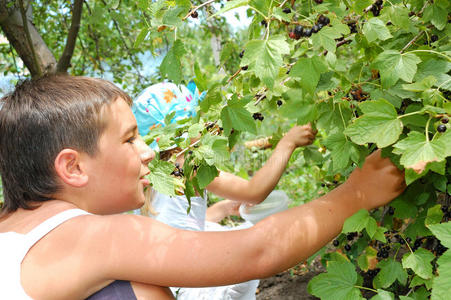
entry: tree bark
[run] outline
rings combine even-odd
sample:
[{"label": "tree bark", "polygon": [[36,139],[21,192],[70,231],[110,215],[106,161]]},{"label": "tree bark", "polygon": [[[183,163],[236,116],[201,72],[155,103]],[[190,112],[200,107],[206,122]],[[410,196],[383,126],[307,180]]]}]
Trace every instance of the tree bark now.
[{"label": "tree bark", "polygon": [[72,14],[72,19],[70,28],[68,34],[65,47],[63,52],[58,62],[57,67],[57,72],[67,72],[67,70],[70,66],[70,62],[74,51],[77,37],[79,31],[83,5],[84,1],[82,0],[75,0],[73,5]]},{"label": "tree bark", "polygon": [[[56,60],[53,54],[47,46],[31,21],[30,22],[29,11],[27,11],[27,25],[29,32],[29,37],[32,42],[32,47],[30,47],[19,7],[16,5],[8,8],[7,4],[11,1],[5,0],[0,0],[0,26],[9,42],[16,51],[30,72],[31,76],[35,77],[56,72]],[[32,6],[28,5],[28,10],[30,10]],[[36,64],[34,58],[36,58],[37,62]]]}]

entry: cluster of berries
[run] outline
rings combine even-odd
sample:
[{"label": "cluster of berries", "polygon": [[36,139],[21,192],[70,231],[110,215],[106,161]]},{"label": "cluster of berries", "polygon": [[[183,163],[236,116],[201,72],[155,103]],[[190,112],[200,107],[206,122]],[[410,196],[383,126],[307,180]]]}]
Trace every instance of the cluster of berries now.
[{"label": "cluster of berries", "polygon": [[447,130],[447,126],[446,125],[449,121],[450,120],[446,117],[443,117],[441,120],[441,124],[437,126],[437,131],[441,133],[445,132]]},{"label": "cluster of berries", "polygon": [[309,37],[313,34],[319,32],[322,28],[326,26],[330,23],[330,19],[324,15],[320,15],[318,19],[317,23],[310,28],[305,27],[301,25],[297,25],[294,29],[294,31],[289,32],[289,37],[297,40],[301,38],[302,37]]},{"label": "cluster of berries", "polygon": [[370,9],[373,14],[373,16],[379,16],[380,14],[380,12],[383,6],[383,0],[376,0],[375,3],[373,3]]},{"label": "cluster of berries", "polygon": [[257,112],[258,113],[254,113],[252,117],[253,117],[254,120],[258,120],[263,121],[264,119],[263,115],[261,113]]},{"label": "cluster of berries", "polygon": [[173,175],[177,177],[185,176],[184,175],[184,173],[182,168],[180,168],[180,164],[176,162],[175,165],[175,170],[170,174]]}]

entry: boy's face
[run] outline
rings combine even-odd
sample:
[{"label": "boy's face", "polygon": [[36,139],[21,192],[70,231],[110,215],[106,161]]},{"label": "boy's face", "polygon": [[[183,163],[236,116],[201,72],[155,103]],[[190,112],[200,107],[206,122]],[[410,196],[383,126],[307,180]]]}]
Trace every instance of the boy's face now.
[{"label": "boy's face", "polygon": [[103,117],[107,125],[105,130],[99,139],[98,150],[97,154],[91,158],[88,165],[89,173],[89,190],[92,201],[90,205],[89,211],[94,213],[103,214],[109,214],[123,212],[141,207],[144,203],[145,198],[143,191],[145,186],[149,185],[149,181],[142,177],[150,172],[146,164],[152,159],[154,154],[146,156],[143,152],[150,150],[136,145],[140,142],[136,140],[138,136],[136,120],[129,106],[123,99],[119,98],[110,105],[104,109]]}]

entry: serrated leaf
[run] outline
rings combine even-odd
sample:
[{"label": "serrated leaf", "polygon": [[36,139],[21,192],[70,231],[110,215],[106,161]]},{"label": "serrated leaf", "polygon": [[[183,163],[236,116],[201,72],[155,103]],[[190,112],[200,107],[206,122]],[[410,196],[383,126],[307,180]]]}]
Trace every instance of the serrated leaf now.
[{"label": "serrated leaf", "polygon": [[403,29],[408,30],[411,25],[411,23],[408,15],[410,11],[406,8],[401,6],[391,6],[389,7],[388,8],[391,22],[397,26],[401,27]]},{"label": "serrated leaf", "polygon": [[335,39],[339,38],[342,36],[340,32],[336,29],[332,27],[326,27],[321,30],[312,36],[312,42],[314,46],[318,48],[322,47],[326,50],[331,52],[335,52],[336,47],[336,43]]},{"label": "serrated leaf", "polygon": [[432,253],[422,248],[421,248],[412,253],[410,252],[405,254],[402,259],[402,264],[404,268],[409,268],[413,270],[417,275],[425,279],[432,278],[432,266],[431,261],[436,257]]},{"label": "serrated leaf", "polygon": [[214,14],[208,17],[209,18],[213,18],[226,12],[239,7],[243,6],[248,5],[249,1],[250,0],[235,0],[231,1],[228,1],[224,6],[224,7]]},{"label": "serrated leaf", "polygon": [[416,92],[421,92],[426,90],[433,86],[436,82],[437,81],[435,77],[433,76],[428,76],[421,81],[410,84],[403,84],[403,88],[406,90]]},{"label": "serrated leaf", "polygon": [[427,226],[435,224],[440,223],[443,217],[443,213],[441,210],[441,205],[439,204],[436,205],[428,209],[427,214],[426,220],[425,221],[425,225]]},{"label": "serrated leaf", "polygon": [[448,0],[437,0],[432,4],[427,6],[424,11],[423,17],[424,21],[429,21],[439,30],[443,30],[445,27],[447,23],[448,19],[448,8],[449,4]]},{"label": "serrated leaf", "polygon": [[439,275],[433,279],[432,289],[431,300],[445,300],[449,299],[451,288],[451,251],[447,250],[437,261],[438,266],[437,271]]},{"label": "serrated leaf", "polygon": [[223,123],[224,130],[228,135],[233,127],[234,128],[240,131],[247,131],[255,134],[257,133],[256,128],[255,121],[252,117],[250,113],[244,106],[245,104],[238,102],[233,102],[224,107],[221,112],[221,119]]},{"label": "serrated leaf", "polygon": [[361,294],[359,289],[355,287],[357,280],[357,274],[354,265],[348,262],[341,262],[329,261],[327,268],[327,272],[316,276],[309,282],[308,287],[309,294],[319,297],[323,300],[338,300],[361,299]]},{"label": "serrated leaf", "polygon": [[394,300],[394,294],[390,292],[379,289],[377,291],[377,295],[374,296],[370,299],[373,300]]},{"label": "serrated leaf", "polygon": [[327,72],[328,68],[322,58],[315,56],[311,58],[300,58],[292,68],[290,72],[291,76],[300,78],[300,84],[303,89],[307,92],[313,94],[318,84],[321,74]]},{"label": "serrated leaf", "polygon": [[359,232],[365,229],[371,239],[374,235],[377,229],[377,224],[373,217],[370,216],[367,210],[360,210],[352,216],[347,219],[346,220],[343,226],[342,232],[344,233],[355,232]]},{"label": "serrated leaf", "polygon": [[183,44],[180,40],[175,41],[173,46],[168,52],[162,62],[160,66],[160,72],[165,78],[166,76],[175,83],[179,84],[182,79],[182,69],[181,65],[180,58],[184,55],[185,51]]},{"label": "serrated leaf", "polygon": [[410,168],[419,173],[421,173],[427,163],[435,161],[440,162],[447,156],[447,145],[451,144],[448,137],[444,135],[431,141],[426,139],[425,135],[417,131],[413,131],[408,134],[408,137],[395,144],[393,152],[401,155],[400,163],[406,168]]},{"label": "serrated leaf", "polygon": [[331,135],[324,141],[324,145],[328,148],[332,150],[331,152],[333,165],[333,170],[335,171],[343,169],[347,167],[353,153],[358,152],[356,148],[355,144],[348,140],[344,134],[340,132],[341,133],[336,133]]},{"label": "serrated leaf", "polygon": [[216,167],[207,165],[201,165],[198,170],[196,177],[198,181],[198,184],[200,189],[204,189],[206,187],[217,177],[219,173]]},{"label": "serrated leaf", "polygon": [[383,21],[376,17],[372,18],[365,23],[362,30],[365,36],[370,43],[379,39],[383,41],[392,37],[389,30],[388,29]]},{"label": "serrated leaf", "polygon": [[400,78],[407,82],[412,82],[413,79],[417,71],[417,66],[422,60],[412,53],[401,53],[395,50],[387,50],[379,54],[374,63],[376,67],[380,70],[380,74],[382,82],[384,87],[389,87],[395,84],[398,80]]},{"label": "serrated leaf", "polygon": [[147,36],[149,32],[149,28],[147,27],[146,27],[141,30],[136,39],[133,46],[134,48],[138,48],[143,41],[144,41]]},{"label": "serrated leaf", "polygon": [[175,178],[170,175],[174,169],[174,165],[166,161],[154,159],[149,164],[150,173],[148,176],[153,188],[159,192],[166,195],[175,196],[175,191],[176,187]]},{"label": "serrated leaf", "polygon": [[440,240],[442,244],[448,248],[451,248],[451,222],[446,222],[446,223],[430,225],[428,227],[435,236]]},{"label": "serrated leaf", "polygon": [[375,288],[387,288],[391,286],[396,280],[403,285],[405,285],[407,281],[407,274],[406,270],[402,267],[401,263],[392,259],[384,260],[379,262],[377,266],[380,268],[380,272],[376,276],[373,281]]},{"label": "serrated leaf", "polygon": [[394,106],[384,99],[373,101],[367,101],[360,104],[360,107],[364,113],[364,115],[356,120],[349,126],[345,129],[344,133],[351,138],[354,143],[362,145],[368,143],[376,143],[379,148],[383,148],[396,142],[398,139],[403,127],[402,123],[398,118],[398,116]]},{"label": "serrated leaf", "polygon": [[267,40],[252,40],[247,43],[245,47],[245,52],[240,65],[244,66],[248,65],[250,70],[254,72],[256,76],[262,80],[269,88],[273,87],[275,79],[279,73],[279,69],[282,65],[283,61],[283,55],[288,54],[290,50],[285,38],[286,37],[278,36],[272,36]]}]

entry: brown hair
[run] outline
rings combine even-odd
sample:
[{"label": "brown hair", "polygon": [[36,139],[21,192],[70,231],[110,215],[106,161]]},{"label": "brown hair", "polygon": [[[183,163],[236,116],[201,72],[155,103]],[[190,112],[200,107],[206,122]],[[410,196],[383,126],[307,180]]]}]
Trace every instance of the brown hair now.
[{"label": "brown hair", "polygon": [[106,125],[101,116],[103,107],[110,104],[120,97],[131,106],[133,100],[123,91],[112,83],[105,80],[85,77],[76,77],[65,75],[53,75],[34,80],[27,80],[19,84],[13,92],[0,100],[2,104],[0,111],[0,174],[3,185],[4,201],[3,212],[13,212],[19,208],[32,209],[36,207],[30,202],[50,200],[55,193],[61,188],[54,169],[54,161],[59,152],[65,148],[71,148],[94,156],[97,151],[97,142]]}]

